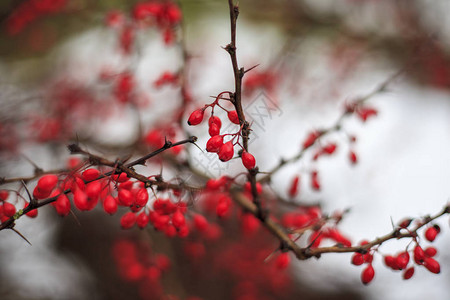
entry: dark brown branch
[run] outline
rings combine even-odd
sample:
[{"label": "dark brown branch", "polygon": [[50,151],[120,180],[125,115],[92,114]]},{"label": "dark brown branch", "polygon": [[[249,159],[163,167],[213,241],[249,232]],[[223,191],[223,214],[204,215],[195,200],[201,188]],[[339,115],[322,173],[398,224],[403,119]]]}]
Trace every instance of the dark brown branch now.
[{"label": "dark brown branch", "polygon": [[[133,168],[135,165],[144,164],[146,160],[166,150],[176,146],[188,143],[194,143],[197,139],[194,135],[189,138],[175,143],[167,141],[164,146],[157,150],[136,160],[125,165],[115,162],[110,161],[102,157],[90,153],[84,150],[76,144],[72,144],[67,147],[72,154],[82,154],[88,156],[89,161],[94,165],[108,166],[116,169],[99,176],[98,178],[93,181],[102,179],[122,172],[126,173],[128,177],[133,178],[145,183],[147,188],[148,187],[156,186],[159,190],[172,189],[179,189],[180,187],[191,191],[198,191],[199,188],[186,185],[187,184],[173,184],[159,180],[153,180],[136,172]],[[15,221],[32,210],[47,205],[56,201],[59,195],[38,201],[30,201],[28,206],[18,211],[16,214],[6,221],[0,224],[0,231],[7,228],[12,229],[15,225]],[[67,194],[71,193],[70,188],[62,192],[63,194]]]}]

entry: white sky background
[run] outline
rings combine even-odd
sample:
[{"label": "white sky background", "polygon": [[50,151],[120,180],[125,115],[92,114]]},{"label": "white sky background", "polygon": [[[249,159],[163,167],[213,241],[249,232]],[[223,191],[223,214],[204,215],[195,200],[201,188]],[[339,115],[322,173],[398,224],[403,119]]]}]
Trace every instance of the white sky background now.
[{"label": "white sky background", "polygon": [[[355,166],[350,166],[347,157],[348,148],[342,134],[331,135],[327,140],[339,142],[337,154],[323,159],[315,166],[319,170],[323,188],[321,192],[312,192],[307,185],[308,181],[305,175],[299,200],[310,201],[322,200],[326,212],[347,208],[352,208],[340,227],[355,242],[386,234],[391,230],[390,217],[396,222],[406,216],[414,217],[439,212],[450,198],[450,142],[448,135],[450,128],[450,95],[441,91],[418,87],[401,77],[392,86],[389,93],[376,96],[368,102],[379,110],[379,115],[363,124],[354,118],[345,123],[346,130],[357,135],[356,149],[360,162]],[[302,88],[300,95],[283,92],[279,94],[281,116],[269,120],[263,130],[254,132],[260,137],[249,147],[262,171],[270,169],[281,157],[289,157],[297,153],[307,132],[312,129],[333,124],[342,111],[342,103],[347,99],[366,94],[398,69],[379,59],[364,61],[349,80],[339,84],[339,96],[334,98],[327,92],[328,85],[333,83],[332,73],[327,69],[323,56],[327,49],[326,42],[319,40],[306,40],[290,60],[301,60],[303,77],[299,83]],[[434,243],[439,252],[438,257],[442,270],[440,275],[432,274],[423,268],[416,268],[416,273],[410,281],[403,281],[400,273],[394,273],[381,264],[381,255],[375,255],[375,280],[368,286],[362,286],[359,278],[363,268],[350,265],[350,254],[326,254],[320,259],[297,263],[296,275],[320,289],[337,289],[346,285],[355,285],[371,299],[447,299],[449,292],[448,283],[450,279],[449,256],[446,252],[450,245],[447,215],[439,221],[443,232]],[[231,64],[227,53],[221,47],[229,42],[228,19],[214,18],[198,21],[196,28],[188,28],[189,45],[199,57],[193,60],[192,82],[194,95],[198,100],[199,107],[211,100],[210,96],[232,88]],[[37,231],[43,234],[37,235],[32,232],[49,226],[43,217],[36,221],[19,220],[25,234],[33,237],[33,247],[28,247],[13,234],[2,234],[0,253],[13,263],[5,266],[12,278],[23,279],[25,269],[27,276],[38,276],[44,272],[58,289],[50,293],[61,296],[71,287],[66,283],[54,284],[58,279],[58,272],[66,272],[71,279],[83,285],[85,273],[72,271],[71,266],[79,264],[52,253],[44,257],[52,240],[52,230]],[[238,53],[240,63],[247,67],[260,62],[262,70],[279,51],[283,41],[276,29],[269,26],[257,26],[240,21],[238,36]],[[169,90],[157,92],[151,90],[148,83],[158,76],[157,70],[168,66],[176,70],[177,62],[175,52],[166,53],[162,45],[154,43],[144,47],[142,63],[138,71],[142,86],[154,95],[153,111],[145,113],[144,120],[150,120],[170,108],[170,100],[177,95]],[[85,34],[70,43],[78,46],[72,50],[74,65],[100,68],[103,61],[112,59],[104,52],[115,44],[113,40],[97,38],[106,32],[97,30]],[[284,196],[293,174],[311,169],[311,165],[307,159],[281,170],[274,178],[272,186]],[[99,129],[104,137],[119,138],[124,130],[129,130],[129,115],[118,113],[116,121]],[[391,241],[380,247],[382,253],[395,254],[405,246],[405,242]],[[190,129],[195,134],[206,133],[206,126]],[[232,163],[229,172],[241,171],[242,166]],[[287,86],[296,85],[296,77],[284,81]],[[20,283],[33,288],[34,279]],[[41,264],[31,266],[23,257]],[[199,144],[204,146],[207,138],[204,134]],[[94,54],[103,49],[101,57]],[[12,253],[7,249],[22,249]],[[202,155],[194,149],[193,155]]]}]

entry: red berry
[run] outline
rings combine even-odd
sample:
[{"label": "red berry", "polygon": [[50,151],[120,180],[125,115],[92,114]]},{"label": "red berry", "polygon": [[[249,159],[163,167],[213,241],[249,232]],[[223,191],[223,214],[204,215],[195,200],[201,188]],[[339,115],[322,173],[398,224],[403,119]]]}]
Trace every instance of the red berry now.
[{"label": "red berry", "polygon": [[194,126],[199,124],[202,122],[204,114],[204,109],[198,109],[194,111],[193,111],[189,117],[188,122],[187,120],[188,125]]},{"label": "red berry", "polygon": [[186,225],[184,225],[178,228],[178,235],[180,238],[184,238],[188,236],[189,234],[189,227]]},{"label": "red berry", "polygon": [[297,196],[298,195],[299,185],[300,178],[297,174],[297,176],[295,176],[292,182],[288,193],[291,198],[293,198]]},{"label": "red berry", "polygon": [[125,229],[129,229],[134,226],[134,225],[136,222],[136,214],[132,212],[127,212],[121,217],[120,222],[122,228]]},{"label": "red berry", "polygon": [[16,212],[16,207],[12,204],[8,202],[3,202],[3,211],[4,215],[8,217],[12,217]]},{"label": "red berry", "polygon": [[358,160],[356,153],[354,151],[350,151],[349,153],[349,157],[350,161],[352,164],[356,164]]},{"label": "red berry", "polygon": [[100,174],[99,170],[91,168],[86,170],[82,173],[83,180],[84,179],[86,181],[93,181],[93,180],[97,179]]},{"label": "red berry", "polygon": [[176,211],[172,216],[172,223],[176,228],[180,228],[180,227],[185,225],[185,218],[183,214],[179,211]]},{"label": "red berry", "polygon": [[211,116],[208,121],[208,125],[211,126],[213,124],[217,125],[220,131],[220,129],[222,124],[220,118],[216,116]]},{"label": "red berry", "polygon": [[144,188],[140,189],[136,192],[134,204],[135,205],[139,207],[142,207],[146,205],[148,201],[149,196],[147,190]]},{"label": "red berry", "polygon": [[9,192],[5,190],[0,190],[0,201],[6,201],[9,196]]},{"label": "red berry", "polygon": [[424,250],[418,245],[414,248],[414,260],[417,264],[421,264],[426,255],[425,254]]},{"label": "red berry", "polygon": [[88,183],[86,186],[85,192],[89,199],[94,200],[98,199],[102,190],[102,185],[100,181],[95,181]]},{"label": "red berry", "polygon": [[425,233],[425,238],[429,241],[431,242],[434,241],[438,233],[438,230],[433,226],[428,228]]},{"label": "red berry", "polygon": [[208,152],[212,152],[216,153],[220,151],[221,147],[224,145],[223,142],[223,136],[221,135],[218,135],[211,137],[208,141],[206,145],[206,149]]},{"label": "red berry", "polygon": [[311,185],[314,190],[320,190],[320,183],[318,177],[318,173],[317,171],[313,171],[311,174]]},{"label": "red berry", "polygon": [[309,134],[303,143],[303,149],[310,148],[308,147],[312,146],[315,142],[320,136],[321,135],[319,131],[314,131],[310,133]]},{"label": "red berry", "polygon": [[372,263],[373,259],[373,254],[369,253],[367,253],[363,255],[364,261],[366,263]]},{"label": "red berry", "polygon": [[233,141],[226,142],[228,143],[223,144],[219,151],[218,156],[219,154],[219,159],[224,162],[228,161],[233,157],[234,153],[234,146],[232,142]]},{"label": "red berry", "polygon": [[240,124],[238,115],[236,111],[234,109],[233,111],[229,111],[227,115],[230,121],[235,124]]},{"label": "red berry", "polygon": [[[31,217],[29,218],[33,218],[37,217],[38,213],[38,211],[36,207],[35,209],[33,209],[27,213],[26,212],[26,216]],[[27,202],[24,208],[29,206],[29,202],[28,204]]]},{"label": "red berry", "polygon": [[117,200],[113,197],[110,195],[109,195],[104,199],[103,204],[103,208],[105,212],[111,215],[112,215],[117,212],[118,206]]},{"label": "red berry", "polygon": [[373,266],[370,263],[363,271],[361,275],[361,277],[362,283],[366,285],[366,284],[370,283],[373,279],[375,274]]},{"label": "red berry", "polygon": [[406,251],[401,253],[396,257],[396,264],[398,268],[402,270],[406,268],[409,262],[410,257],[408,252]]},{"label": "red berry", "polygon": [[440,273],[440,265],[437,261],[430,257],[426,257],[424,260],[424,265],[429,271],[433,273],[438,274]]},{"label": "red berry", "polygon": [[113,174],[112,177],[113,181],[120,183],[125,182],[129,180],[129,178],[126,173],[121,173],[119,174]]},{"label": "red berry", "polygon": [[403,274],[403,278],[406,280],[410,279],[414,274],[415,269],[413,268],[415,267],[411,267],[407,269],[406,269],[404,273]]},{"label": "red berry", "polygon": [[[58,181],[58,177],[56,175],[50,174],[51,175],[46,175],[40,178],[38,182],[36,187],[38,190],[38,194],[43,195],[45,195],[44,198],[48,197],[52,190],[55,188]],[[38,198],[41,199],[43,198]]]},{"label": "red berry", "polygon": [[227,201],[219,201],[219,202],[216,208],[216,213],[218,217],[225,217],[230,211],[230,203]]},{"label": "red berry", "polygon": [[70,212],[71,206],[70,202],[68,198],[65,194],[61,194],[53,204],[53,205],[55,208],[57,213],[61,216],[67,216]]},{"label": "red berry", "polygon": [[136,221],[136,223],[140,229],[145,228],[149,222],[149,216],[144,212],[143,212],[137,216]]},{"label": "red berry", "polygon": [[210,125],[209,128],[208,132],[211,137],[215,136],[220,134],[220,130],[219,126],[213,123],[213,124]]},{"label": "red berry", "polygon": [[279,269],[286,269],[289,265],[291,259],[290,258],[289,253],[285,252],[279,255],[276,260],[276,267]]},{"label": "red berry", "polygon": [[376,109],[368,107],[360,107],[357,111],[358,116],[360,117],[363,122],[365,122],[369,117],[377,115],[378,111]]},{"label": "red berry", "polygon": [[118,199],[120,204],[124,206],[131,206],[134,202],[134,197],[131,191],[130,191],[126,189],[120,189],[118,195]]},{"label": "red berry", "polygon": [[322,152],[327,154],[330,155],[334,153],[337,148],[337,145],[334,143],[332,143],[327,145],[322,148]]},{"label": "red berry", "polygon": [[397,269],[396,263],[396,259],[391,255],[388,255],[384,257],[384,261],[386,265],[387,266],[393,269]]},{"label": "red berry", "polygon": [[437,252],[436,248],[432,247],[429,247],[424,250],[426,251],[424,251],[426,256],[430,257],[434,257],[437,253]]},{"label": "red berry", "polygon": [[254,168],[256,163],[255,159],[253,155],[244,150],[241,157],[242,159],[243,164],[245,168],[249,169],[253,169]]},{"label": "red berry", "polygon": [[360,253],[354,253],[352,257],[351,263],[354,265],[358,266],[363,264],[364,263],[364,259],[362,254]]},{"label": "red berry", "polygon": [[73,200],[74,204],[79,210],[84,211],[88,210],[89,208],[88,200],[86,195],[82,190],[78,189],[73,193]]}]

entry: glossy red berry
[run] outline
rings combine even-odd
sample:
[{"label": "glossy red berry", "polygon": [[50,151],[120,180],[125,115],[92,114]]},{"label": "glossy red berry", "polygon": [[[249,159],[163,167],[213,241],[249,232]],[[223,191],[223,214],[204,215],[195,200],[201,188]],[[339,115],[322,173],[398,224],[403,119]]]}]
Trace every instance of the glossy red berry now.
[{"label": "glossy red berry", "polygon": [[39,180],[36,187],[33,192],[33,196],[38,199],[43,199],[49,196],[52,191],[56,186],[58,182],[58,178],[56,175],[50,174],[49,175],[45,175],[39,179]]},{"label": "glossy red berry", "polygon": [[408,252],[407,251],[400,253],[396,258],[396,264],[398,268],[403,270],[404,269],[406,268],[409,262],[410,257]]},{"label": "glossy red berry", "polygon": [[224,145],[223,142],[223,136],[221,135],[218,135],[211,137],[208,141],[206,145],[206,149],[208,152],[212,152],[216,153],[220,151],[221,147]]},{"label": "glossy red berry", "polygon": [[12,217],[16,212],[16,207],[12,204],[8,202],[3,202],[3,211],[4,215],[8,217]]},{"label": "glossy red berry", "polygon": [[82,174],[83,179],[86,181],[91,181],[97,179],[100,174],[99,170],[92,168],[85,170]]},{"label": "glossy red berry", "polygon": [[112,215],[117,212],[118,206],[117,200],[113,197],[110,195],[109,195],[104,199],[103,204],[103,208],[105,212],[111,215]]},{"label": "glossy red berry", "polygon": [[366,285],[370,283],[373,279],[375,275],[375,272],[373,267],[370,263],[363,271],[361,275],[361,279],[362,283]]},{"label": "glossy red berry", "polygon": [[120,189],[118,195],[118,199],[120,204],[124,206],[131,206],[134,202],[134,197],[131,191],[126,189]]},{"label": "glossy red berry", "polygon": [[209,128],[208,132],[211,137],[215,136],[220,134],[220,128],[215,124],[211,124],[209,127]]},{"label": "glossy red berry", "polygon": [[427,247],[424,251],[426,256],[429,257],[434,257],[437,253],[437,251],[435,247]]},{"label": "glossy red berry", "polygon": [[429,227],[425,232],[425,238],[429,241],[431,242],[434,241],[438,233],[438,232],[437,228],[433,226],[434,227]]},{"label": "glossy red berry", "polygon": [[[27,213],[26,214],[27,217],[33,218],[37,217],[38,213],[38,211],[36,207],[35,209],[33,209]],[[27,202],[24,208],[29,206],[29,202],[28,204]]]},{"label": "glossy red berry", "polygon": [[188,124],[189,125],[194,126],[200,124],[203,120],[204,113],[204,109],[198,109],[194,111],[193,111],[189,117],[187,122]]},{"label": "glossy red berry", "polygon": [[228,161],[233,157],[234,153],[234,146],[232,142],[233,141],[226,142],[228,143],[223,144],[219,151],[218,156],[219,154],[219,159],[224,162]]},{"label": "glossy red berry", "polygon": [[63,217],[68,215],[70,212],[71,206],[70,201],[66,195],[65,194],[61,194],[53,204],[58,215],[63,216]]},{"label": "glossy red berry", "polygon": [[234,109],[233,111],[229,111],[227,115],[230,121],[235,124],[240,124],[238,115],[236,111]]},{"label": "glossy red berry", "polygon": [[409,267],[411,268],[406,269],[403,274],[403,278],[406,280],[410,279],[414,274],[414,270],[415,271],[414,267]]},{"label": "glossy red berry", "polygon": [[147,204],[149,197],[147,190],[144,188],[142,188],[138,190],[135,196],[135,198],[134,205],[138,207],[143,207]]},{"label": "glossy red berry", "polygon": [[179,228],[185,225],[185,218],[184,216],[180,211],[176,211],[172,216],[172,224],[177,228]]},{"label": "glossy red berry", "polygon": [[384,261],[386,265],[387,266],[393,269],[398,269],[396,265],[396,260],[392,255],[388,255],[384,257]]},{"label": "glossy red berry", "polygon": [[208,121],[208,125],[211,126],[213,124],[215,124],[217,127],[218,125],[219,131],[222,125],[220,118],[216,116],[211,116]]},{"label": "glossy red berry", "polygon": [[144,212],[143,212],[139,214],[136,219],[136,223],[140,229],[145,228],[149,222],[149,216]]},{"label": "glossy red berry", "polygon": [[423,261],[426,255],[423,249],[418,245],[414,248],[414,260],[417,264],[421,264]]},{"label": "glossy red berry", "polygon": [[364,263],[364,259],[362,254],[360,253],[354,253],[352,257],[351,263],[354,265],[358,266],[363,264]]},{"label": "glossy red berry", "polygon": [[89,209],[88,201],[87,196],[82,190],[78,189],[73,193],[73,201],[76,208],[82,211],[85,211]]},{"label": "glossy red berry", "polygon": [[253,155],[244,150],[242,153],[242,156],[241,156],[244,167],[248,169],[252,169],[254,168],[256,163],[255,159]]},{"label": "glossy red berry", "polygon": [[430,257],[426,257],[424,260],[424,265],[429,271],[433,273],[438,274],[440,273],[440,264],[434,259]]}]

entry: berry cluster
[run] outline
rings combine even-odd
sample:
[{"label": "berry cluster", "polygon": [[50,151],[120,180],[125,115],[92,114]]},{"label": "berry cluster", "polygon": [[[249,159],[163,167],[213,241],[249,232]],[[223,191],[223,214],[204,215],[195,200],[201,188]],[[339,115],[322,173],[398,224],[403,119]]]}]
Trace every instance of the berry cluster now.
[{"label": "berry cluster", "polygon": [[[217,106],[227,112],[227,116],[230,122],[237,125],[242,125],[238,115],[237,110],[228,110],[219,104],[219,100],[232,101],[227,98],[222,98],[222,95],[227,94],[231,97],[233,93],[229,92],[221,92],[216,98],[214,102],[192,112],[189,117],[187,123],[192,126],[199,125],[204,120],[204,113],[207,108],[211,107],[211,114],[208,122],[210,139],[207,141],[206,148],[207,152],[217,153],[220,160],[224,162],[231,160],[234,156],[235,151],[234,148],[237,144],[242,150],[241,155],[242,162],[245,168],[252,169],[256,166],[256,161],[253,155],[246,151],[239,140],[242,136],[242,126],[240,128],[236,133],[230,134],[220,134],[222,123],[221,119],[213,114],[216,106]],[[228,141],[223,141],[226,137]],[[231,136],[231,140],[227,138]]]},{"label": "berry cluster", "polygon": [[[408,226],[413,222],[410,218],[400,223],[398,230],[398,235],[403,230],[407,231],[411,235],[413,244],[415,244],[413,250],[408,250],[409,244],[405,251],[400,252],[395,255],[384,255],[384,264],[391,269],[395,271],[403,271],[403,279],[408,280],[415,274],[415,266],[422,266],[432,273],[439,274],[440,272],[440,264],[433,258],[436,256],[437,252],[436,248],[431,246],[423,249],[419,243],[416,233],[408,230]],[[364,284],[368,284],[373,280],[375,273],[372,263],[373,259],[373,254],[379,250],[376,248],[368,248],[361,252],[355,252],[352,257],[351,263],[358,266],[367,263],[368,265],[363,271],[361,275],[361,279]],[[440,231],[438,224],[427,228],[424,234],[425,239],[432,243]],[[368,241],[364,241],[359,244],[363,246],[368,244]],[[413,259],[411,261],[411,255]]]}]

